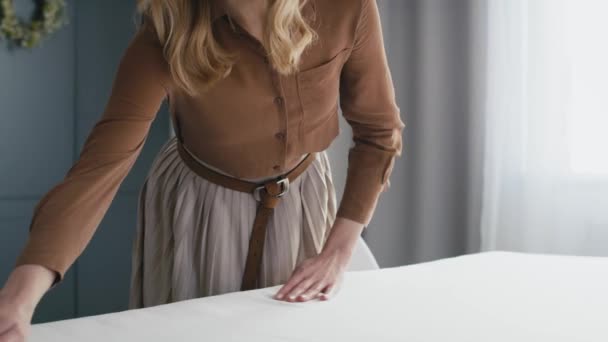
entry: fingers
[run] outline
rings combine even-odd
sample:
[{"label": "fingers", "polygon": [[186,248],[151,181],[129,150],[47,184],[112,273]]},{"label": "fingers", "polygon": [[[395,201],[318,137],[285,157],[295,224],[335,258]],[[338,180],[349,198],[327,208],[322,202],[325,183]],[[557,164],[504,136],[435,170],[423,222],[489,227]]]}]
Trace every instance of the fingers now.
[{"label": "fingers", "polygon": [[333,297],[340,282],[342,277],[322,262],[318,263],[314,262],[315,258],[306,260],[296,268],[288,280],[279,291],[275,294],[274,298],[278,300],[283,300],[293,302],[300,301],[307,301],[313,299],[327,300]]},{"label": "fingers", "polygon": [[0,342],[24,342],[25,340],[24,336],[23,336],[17,328],[14,327],[9,330],[4,332],[5,333],[0,334]]},{"label": "fingers", "polygon": [[312,263],[312,259],[306,259],[294,268],[292,274],[287,282],[278,292],[275,297],[277,299],[282,299],[286,297],[290,293],[292,289],[296,286],[303,280],[309,276],[312,272],[311,268],[308,266]]},{"label": "fingers", "polygon": [[[0,317],[0,337],[5,333],[14,328],[15,324],[12,320],[5,319],[1,319]],[[0,341],[1,342],[2,342],[1,338]]]},{"label": "fingers", "polygon": [[312,278],[307,278],[302,281],[289,292],[287,296],[289,300],[293,301],[298,300],[304,299],[305,300],[309,298],[300,298],[300,295],[304,293],[312,287],[310,286],[318,282],[316,279]]},{"label": "fingers", "polygon": [[296,286],[303,280],[305,276],[302,271],[300,267],[299,267],[294,270],[294,272],[290,278],[277,293],[275,296],[276,299],[282,299]]},{"label": "fingers", "polygon": [[336,295],[340,288],[343,280],[343,276],[341,276],[334,282],[329,284],[320,295],[319,299],[324,301],[332,298]]},{"label": "fingers", "polygon": [[338,289],[338,284],[334,282],[329,282],[325,280],[321,280],[316,282],[310,281],[304,281],[299,284],[292,292],[287,295],[288,301],[298,301],[302,302],[314,299],[328,300],[334,297]]},{"label": "fingers", "polygon": [[326,283],[323,281],[319,281],[314,284],[308,288],[305,292],[301,293],[298,299],[306,300],[313,299],[319,297],[320,293],[321,295],[323,290],[326,286]]},{"label": "fingers", "polygon": [[335,288],[335,283],[331,283],[333,284],[329,284],[323,291],[319,293],[319,299],[325,301],[326,301],[332,298],[334,294]]},{"label": "fingers", "polygon": [[0,322],[0,342],[4,342],[3,339],[5,335],[14,330],[16,330],[17,324],[11,321],[7,320],[3,320],[1,321]]}]

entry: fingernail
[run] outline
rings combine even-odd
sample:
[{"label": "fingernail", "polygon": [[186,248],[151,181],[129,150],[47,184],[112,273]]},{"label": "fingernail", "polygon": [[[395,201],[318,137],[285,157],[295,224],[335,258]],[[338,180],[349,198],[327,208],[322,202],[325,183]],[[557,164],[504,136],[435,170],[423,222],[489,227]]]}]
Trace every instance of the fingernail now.
[{"label": "fingernail", "polygon": [[289,297],[290,300],[294,300],[295,298],[295,296],[291,295]]},{"label": "fingernail", "polygon": [[283,298],[283,295],[282,294],[278,294],[274,297],[277,299],[279,299]]}]

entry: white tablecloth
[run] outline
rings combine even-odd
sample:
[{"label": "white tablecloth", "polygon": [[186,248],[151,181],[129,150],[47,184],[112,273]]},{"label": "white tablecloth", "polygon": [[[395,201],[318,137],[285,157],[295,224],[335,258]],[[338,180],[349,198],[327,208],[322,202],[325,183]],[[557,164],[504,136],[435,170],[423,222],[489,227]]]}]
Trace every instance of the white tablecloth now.
[{"label": "white tablecloth", "polygon": [[347,272],[341,291],[332,300],[295,303],[277,301],[270,298],[281,286],[184,301],[148,308],[33,325],[30,341],[58,342],[135,341],[236,341],[259,342],[286,341],[433,341],[441,342],[474,341],[595,342],[608,341],[608,258],[538,255],[503,252],[487,252],[407,266]]}]

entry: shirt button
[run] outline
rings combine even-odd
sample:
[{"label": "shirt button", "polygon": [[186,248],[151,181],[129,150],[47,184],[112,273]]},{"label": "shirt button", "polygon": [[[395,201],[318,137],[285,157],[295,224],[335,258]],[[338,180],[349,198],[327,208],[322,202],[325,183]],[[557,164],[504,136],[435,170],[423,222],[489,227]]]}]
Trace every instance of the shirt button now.
[{"label": "shirt button", "polygon": [[284,100],[283,101],[283,97],[278,96],[280,97],[275,97],[274,102],[278,105],[282,105]]},{"label": "shirt button", "polygon": [[268,57],[264,57],[263,61],[264,61],[265,64],[269,64],[269,60]]},{"label": "shirt button", "polygon": [[285,134],[282,132],[277,132],[275,135],[276,138],[280,140],[283,140],[285,138]]},{"label": "shirt button", "polygon": [[273,169],[278,170],[280,169],[280,165],[275,165],[274,164]]}]

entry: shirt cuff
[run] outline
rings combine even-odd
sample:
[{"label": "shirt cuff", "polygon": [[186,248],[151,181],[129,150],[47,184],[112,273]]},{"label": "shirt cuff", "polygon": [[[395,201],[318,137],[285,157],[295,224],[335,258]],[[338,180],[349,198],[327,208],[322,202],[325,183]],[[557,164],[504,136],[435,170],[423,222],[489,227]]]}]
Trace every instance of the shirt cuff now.
[{"label": "shirt cuff", "polygon": [[53,289],[63,282],[68,267],[66,261],[59,258],[57,253],[53,253],[35,252],[37,253],[29,252],[27,246],[19,256],[15,264],[15,267],[27,264],[35,264],[43,266],[51,270],[54,274],[53,282],[49,288],[49,290]]},{"label": "shirt cuff", "polygon": [[390,185],[389,180],[394,164],[394,159],[400,154],[393,151],[388,151],[382,150],[363,144],[359,144],[349,150],[347,174],[344,191],[336,216],[349,219],[362,224],[366,227],[370,222],[376,207],[380,194],[388,189]]}]

